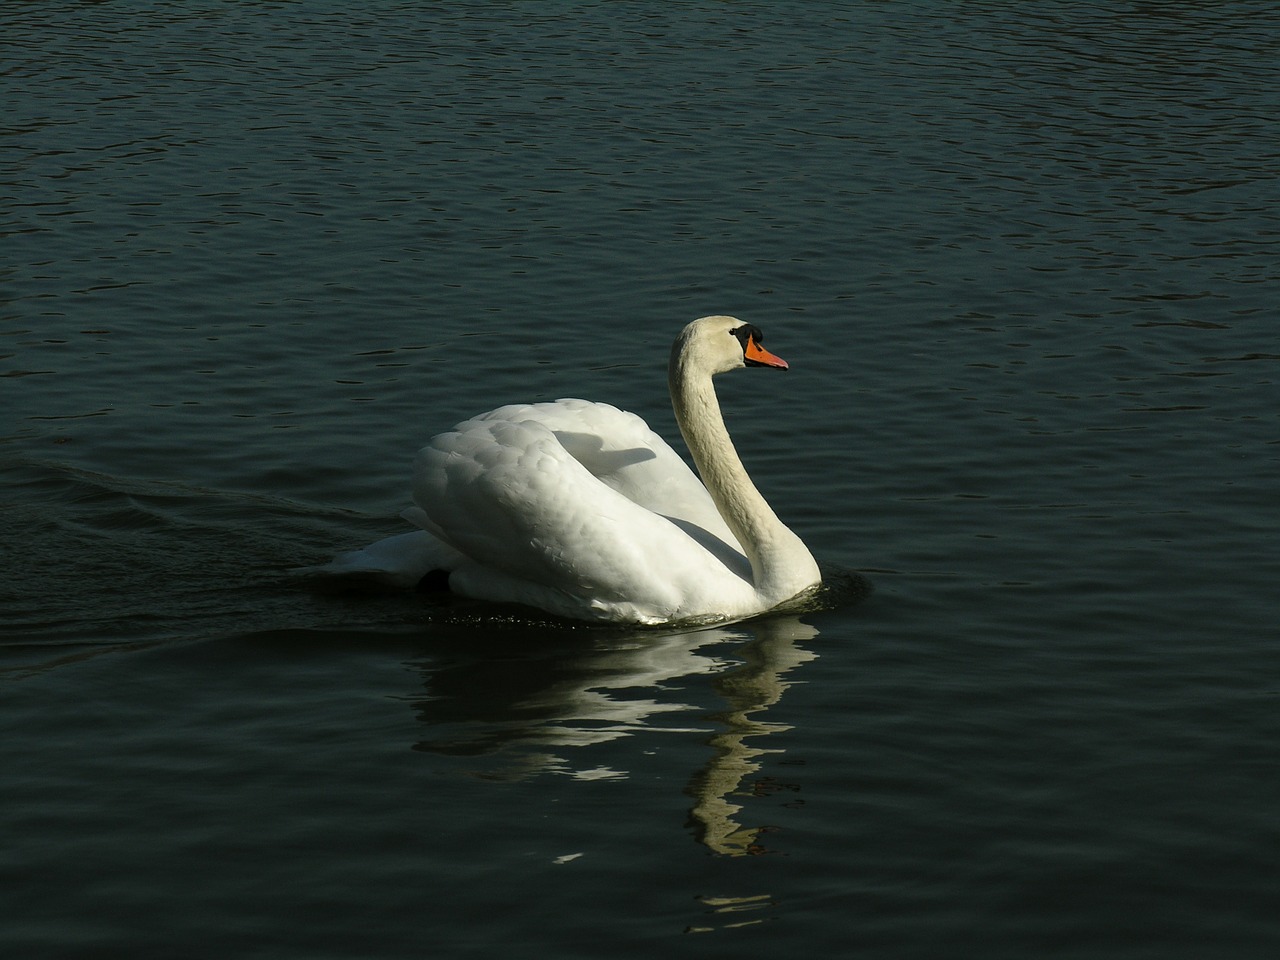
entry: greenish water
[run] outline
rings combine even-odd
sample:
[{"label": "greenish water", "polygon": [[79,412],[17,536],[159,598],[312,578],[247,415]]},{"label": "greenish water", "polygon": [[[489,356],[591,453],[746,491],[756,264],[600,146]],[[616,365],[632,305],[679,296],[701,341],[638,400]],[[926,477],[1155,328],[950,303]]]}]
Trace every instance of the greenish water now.
[{"label": "greenish water", "polygon": [[[6,12],[0,347],[0,806],[6,827],[0,948],[12,956],[407,957],[737,955],[821,950],[872,957],[1271,957],[1278,942],[1277,602],[1276,216],[1277,14],[1269,4],[622,4],[599,5],[61,4]],[[634,410],[675,443],[663,369],[670,338],[690,318],[723,311],[754,322],[792,366],[785,376],[726,376],[720,392],[739,451],[774,507],[807,542],[839,589],[826,609],[691,633],[579,630],[423,596],[319,590],[288,571],[402,529],[413,452],[431,434],[500,403],[581,395]]]}]

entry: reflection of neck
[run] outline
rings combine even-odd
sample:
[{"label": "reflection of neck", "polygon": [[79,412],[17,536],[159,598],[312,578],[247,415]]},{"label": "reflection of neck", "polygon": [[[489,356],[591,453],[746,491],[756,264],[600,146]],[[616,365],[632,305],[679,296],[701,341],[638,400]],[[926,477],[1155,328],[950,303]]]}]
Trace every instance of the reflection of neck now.
[{"label": "reflection of neck", "polygon": [[779,519],[749,478],[727,431],[710,376],[680,350],[673,354],[669,370],[669,387],[676,420],[701,477],[718,510],[749,559],[756,591],[773,604],[787,599],[820,580],[816,564],[803,543]]},{"label": "reflection of neck", "polygon": [[699,840],[715,853],[736,856],[761,852],[757,828],[745,828],[733,818],[743,808],[728,798],[741,795],[741,780],[760,769],[759,756],[783,751],[750,745],[748,739],[788,730],[789,726],[751,717],[776,703],[790,684],[782,677],[797,666],[817,657],[797,643],[817,635],[817,630],[796,620],[781,618],[758,622],[758,640],[740,649],[746,663],[714,680],[714,685],[728,708],[714,717],[726,727],[709,741],[716,752],[703,769],[697,773],[687,789],[695,801],[690,813],[699,830]]}]

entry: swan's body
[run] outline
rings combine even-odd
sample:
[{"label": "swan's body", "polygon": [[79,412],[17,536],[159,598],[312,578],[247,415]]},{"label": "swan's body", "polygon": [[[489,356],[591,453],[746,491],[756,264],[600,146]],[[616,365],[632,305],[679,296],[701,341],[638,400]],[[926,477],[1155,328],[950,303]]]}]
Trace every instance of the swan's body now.
[{"label": "swan's body", "polygon": [[769,610],[820,582],[818,567],[806,547],[776,516],[748,478],[723,424],[711,376],[750,364],[786,367],[784,362],[760,348],[760,331],[731,317],[705,317],[685,327],[672,349],[668,380],[676,419],[705,484],[641,418],[606,404],[571,399],[497,408],[432,439],[418,454],[413,485],[414,506],[403,515],[421,529],[335,559],[326,571],[373,573],[408,584],[433,571],[447,572],[449,589],[474,598],[521,603],[570,618],[653,624],[696,619],[739,619]]}]

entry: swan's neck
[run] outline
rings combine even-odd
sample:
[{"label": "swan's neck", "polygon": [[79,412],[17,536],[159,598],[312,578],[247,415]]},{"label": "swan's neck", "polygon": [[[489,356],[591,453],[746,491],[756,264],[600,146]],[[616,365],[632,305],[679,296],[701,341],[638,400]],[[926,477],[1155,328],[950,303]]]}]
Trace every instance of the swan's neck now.
[{"label": "swan's neck", "polygon": [[700,475],[717,508],[749,559],[755,588],[768,605],[779,603],[819,581],[820,575],[815,561],[801,540],[781,522],[750,479],[728,434],[710,375],[674,352],[669,370],[669,385],[676,420]]}]

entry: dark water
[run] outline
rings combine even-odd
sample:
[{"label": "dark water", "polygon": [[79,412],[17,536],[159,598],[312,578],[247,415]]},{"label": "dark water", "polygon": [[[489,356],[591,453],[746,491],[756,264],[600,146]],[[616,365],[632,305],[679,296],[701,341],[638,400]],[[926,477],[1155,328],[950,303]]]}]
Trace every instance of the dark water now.
[{"label": "dark water", "polygon": [[[5,956],[562,957],[832,953],[868,957],[1271,958],[1280,944],[1280,774],[1277,317],[1280,14],[1267,3],[623,4],[9,4],[4,9],[0,391],[0,802]],[[687,634],[572,629],[424,597],[319,591],[288,571],[402,528],[411,454],[428,435],[501,402],[580,395],[634,409],[674,440],[662,369],[669,340],[687,319],[726,311],[757,323],[792,370],[729,376],[720,388],[736,440],[758,483],[832,574],[832,608]]]}]

